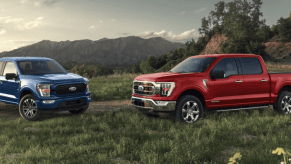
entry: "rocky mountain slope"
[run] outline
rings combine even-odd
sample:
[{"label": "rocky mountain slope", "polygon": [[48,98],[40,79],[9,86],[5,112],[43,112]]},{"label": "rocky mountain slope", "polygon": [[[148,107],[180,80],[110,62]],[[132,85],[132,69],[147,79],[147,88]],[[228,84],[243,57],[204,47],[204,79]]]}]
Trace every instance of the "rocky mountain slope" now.
[{"label": "rocky mountain slope", "polygon": [[[270,61],[274,62],[287,63],[291,64],[291,42],[285,42],[277,36],[276,36],[272,38],[267,41],[269,42],[263,43],[266,47],[265,51],[267,52],[267,55],[262,56],[265,61]],[[228,40],[227,39],[224,34],[221,35],[217,34],[216,35],[211,38],[211,39],[207,44],[205,48],[200,54],[219,54],[221,53],[219,45],[222,43],[224,43]]]},{"label": "rocky mountain slope", "polygon": [[149,55],[152,55],[156,57],[167,53],[171,50],[178,48],[183,48],[186,46],[181,43],[171,42],[159,37],[152,38],[148,39],[144,39],[136,36],[131,36],[113,39],[104,38],[96,41],[88,40],[64,41],[59,42],[44,40],[34,44],[13,50],[14,51],[4,52],[0,53],[0,57],[32,56],[41,57],[46,57],[51,58],[59,62],[75,61],[79,63],[90,62],[97,64],[103,64],[108,67],[113,69],[119,66],[123,66],[127,68],[132,67],[134,63],[146,60]]}]

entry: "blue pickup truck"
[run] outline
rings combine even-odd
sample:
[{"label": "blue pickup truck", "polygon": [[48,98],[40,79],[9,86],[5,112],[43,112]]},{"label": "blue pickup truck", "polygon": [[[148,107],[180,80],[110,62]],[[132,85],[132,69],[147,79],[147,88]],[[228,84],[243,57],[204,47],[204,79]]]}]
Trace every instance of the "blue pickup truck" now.
[{"label": "blue pickup truck", "polygon": [[91,101],[91,94],[89,90],[89,80],[80,76],[79,75],[67,72],[59,63],[52,59],[43,57],[5,57],[0,59],[0,101],[6,103],[18,105],[21,117],[27,120],[32,121],[38,120],[41,113],[64,111],[68,111],[73,114],[84,113],[88,108],[89,104]]}]

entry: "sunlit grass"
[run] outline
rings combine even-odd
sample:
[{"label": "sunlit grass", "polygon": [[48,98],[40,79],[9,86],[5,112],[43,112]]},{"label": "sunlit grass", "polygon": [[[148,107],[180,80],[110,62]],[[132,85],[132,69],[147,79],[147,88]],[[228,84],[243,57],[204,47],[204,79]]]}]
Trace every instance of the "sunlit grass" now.
[{"label": "sunlit grass", "polygon": [[[226,163],[269,163],[280,164],[284,159],[287,164],[289,158],[288,153],[291,146],[291,124],[290,115],[284,116],[277,113],[271,108],[235,111],[218,113],[206,112],[203,118],[194,124],[187,124],[174,121],[172,118],[159,118],[146,116],[135,109],[129,108],[114,112],[110,111],[106,112],[93,114],[86,113],[81,115],[50,119],[37,122],[29,122],[19,118],[12,118],[0,116],[0,163],[122,163],[161,163],[202,164],[215,163],[219,164]],[[133,75],[127,74],[122,76],[110,77],[99,77],[90,79],[90,90],[94,101],[107,100],[130,100],[132,91],[132,83],[137,74]],[[284,151],[286,153],[283,158],[279,153]]]}]

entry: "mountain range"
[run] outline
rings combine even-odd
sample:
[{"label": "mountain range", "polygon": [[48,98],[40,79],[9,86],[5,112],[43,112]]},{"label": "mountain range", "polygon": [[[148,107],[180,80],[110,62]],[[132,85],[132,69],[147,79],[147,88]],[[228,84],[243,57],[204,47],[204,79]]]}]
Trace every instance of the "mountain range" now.
[{"label": "mountain range", "polygon": [[144,39],[140,37],[134,36],[130,36],[128,37],[124,37],[113,39],[104,38],[96,41],[85,39],[86,40],[65,41],[55,42],[57,41],[43,40],[34,44],[23,47],[10,51],[1,52],[0,57],[16,57],[25,56],[46,57],[51,58],[59,62],[75,61],[78,63],[90,62],[96,64],[100,64],[112,69],[119,67],[131,68],[135,63],[140,62],[147,59],[149,55],[157,57],[167,53],[171,50],[174,50],[178,48],[183,48],[186,46],[182,43],[172,42],[168,41],[161,37],[156,37],[148,39]]}]

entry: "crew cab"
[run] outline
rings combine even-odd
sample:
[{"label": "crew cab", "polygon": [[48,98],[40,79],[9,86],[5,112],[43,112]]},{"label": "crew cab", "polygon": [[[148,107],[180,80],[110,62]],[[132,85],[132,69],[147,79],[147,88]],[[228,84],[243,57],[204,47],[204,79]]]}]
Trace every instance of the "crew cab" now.
[{"label": "crew cab", "polygon": [[200,55],[189,57],[177,65],[168,72],[162,72],[137,76],[133,81],[132,106],[147,114],[160,114],[166,112],[173,113],[175,118],[180,121],[190,123],[195,122],[201,118],[204,111],[215,111],[219,112],[223,111],[238,110],[269,107],[273,104],[273,109],[279,113],[284,114],[291,114],[291,72],[268,72],[263,60],[261,56],[250,54],[216,54],[212,55]]},{"label": "crew cab", "polygon": [[59,63],[52,59],[43,57],[5,57],[0,59],[0,101],[5,103],[14,104],[19,106],[19,112],[22,118],[31,121],[38,120],[41,113],[64,111],[68,111],[73,114],[85,113],[91,101],[91,94],[89,90],[89,80],[80,76],[79,75],[67,72]]}]

